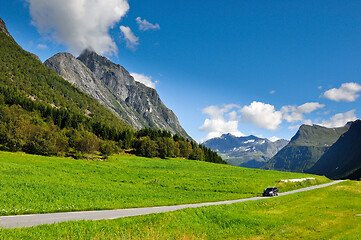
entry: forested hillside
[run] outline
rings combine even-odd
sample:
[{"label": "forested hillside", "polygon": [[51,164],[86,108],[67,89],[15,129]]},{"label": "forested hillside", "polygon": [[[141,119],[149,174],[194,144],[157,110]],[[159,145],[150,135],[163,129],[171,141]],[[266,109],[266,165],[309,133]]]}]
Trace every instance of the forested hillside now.
[{"label": "forested hillside", "polygon": [[109,110],[92,98],[79,90],[40,62],[34,55],[23,50],[7,32],[5,25],[1,19],[0,44],[0,149],[10,151],[23,151],[43,155],[64,155],[76,157],[82,157],[99,152],[106,156],[112,153],[127,150],[136,154],[149,157],[180,157],[215,162],[224,163],[222,159],[213,151],[181,137],[171,134],[167,131],[145,129],[137,131],[119,119]]}]

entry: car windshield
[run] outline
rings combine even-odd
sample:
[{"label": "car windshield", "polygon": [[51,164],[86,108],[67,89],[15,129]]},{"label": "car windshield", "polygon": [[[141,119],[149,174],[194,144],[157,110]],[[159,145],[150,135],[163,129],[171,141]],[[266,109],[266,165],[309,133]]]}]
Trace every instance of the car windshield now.
[{"label": "car windshield", "polygon": [[267,188],[266,191],[273,191],[273,188]]}]

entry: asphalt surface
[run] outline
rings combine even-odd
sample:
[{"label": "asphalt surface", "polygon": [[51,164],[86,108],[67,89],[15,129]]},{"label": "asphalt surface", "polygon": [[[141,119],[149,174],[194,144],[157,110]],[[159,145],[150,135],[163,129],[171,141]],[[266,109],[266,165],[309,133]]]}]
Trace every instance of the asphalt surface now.
[{"label": "asphalt surface", "polygon": [[[89,220],[118,219],[118,218],[142,215],[165,212],[169,212],[187,208],[196,208],[206,206],[229,204],[240,202],[253,201],[264,199],[268,197],[253,197],[250,198],[226,201],[190,204],[171,206],[126,209],[110,210],[89,211],[75,212],[65,212],[57,213],[39,214],[4,216],[0,217],[0,227],[7,228],[30,227],[45,224],[52,224],[66,221]],[[289,195],[294,193],[307,191],[332,185],[336,184],[345,180],[340,180],[332,182],[291,191],[282,193],[279,193],[279,196]]]}]

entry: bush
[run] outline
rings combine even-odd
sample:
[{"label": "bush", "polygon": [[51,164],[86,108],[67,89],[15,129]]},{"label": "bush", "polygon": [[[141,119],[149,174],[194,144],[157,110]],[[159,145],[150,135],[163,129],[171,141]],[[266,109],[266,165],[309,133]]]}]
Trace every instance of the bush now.
[{"label": "bush", "polygon": [[83,153],[91,154],[99,150],[99,140],[93,133],[87,132],[82,133],[84,134],[81,138],[76,140],[75,143],[76,143],[75,148],[77,150]]},{"label": "bush", "polygon": [[105,158],[106,156],[106,158],[115,153],[118,153],[119,151],[119,149],[117,145],[114,141],[104,141],[101,145],[100,147],[100,151]]}]

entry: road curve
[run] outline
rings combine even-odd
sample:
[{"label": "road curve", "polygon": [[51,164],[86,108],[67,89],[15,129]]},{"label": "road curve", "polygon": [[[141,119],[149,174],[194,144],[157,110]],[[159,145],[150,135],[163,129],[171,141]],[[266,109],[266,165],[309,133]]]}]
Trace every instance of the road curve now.
[{"label": "road curve", "polygon": [[[30,227],[45,224],[50,224],[67,221],[88,220],[93,220],[114,219],[126,217],[151,214],[154,213],[169,212],[187,208],[196,208],[206,206],[229,204],[240,202],[253,201],[264,199],[266,197],[254,197],[250,198],[225,201],[190,204],[170,206],[139,208],[128,209],[108,210],[91,211],[71,212],[52,213],[44,214],[17,215],[11,216],[4,216],[0,217],[0,228],[7,228]],[[299,192],[307,191],[332,185],[339,183],[346,180],[339,180],[328,183],[309,187],[291,191],[278,194],[282,196]]]}]

